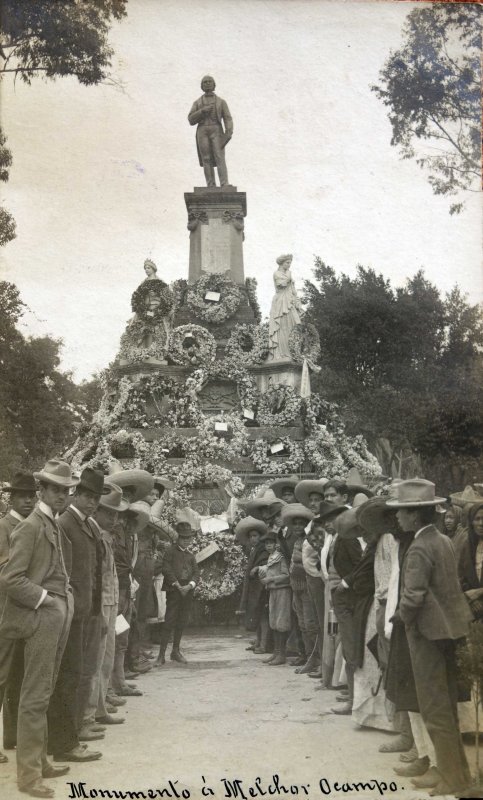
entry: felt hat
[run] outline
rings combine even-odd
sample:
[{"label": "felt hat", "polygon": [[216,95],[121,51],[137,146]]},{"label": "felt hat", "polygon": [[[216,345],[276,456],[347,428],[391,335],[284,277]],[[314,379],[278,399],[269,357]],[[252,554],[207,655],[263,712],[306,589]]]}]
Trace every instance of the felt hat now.
[{"label": "felt hat", "polygon": [[188,535],[193,536],[195,535],[195,531],[192,527],[188,520],[183,521],[179,521],[175,523],[175,529],[179,535]]},{"label": "felt hat", "polygon": [[282,510],[282,525],[285,526],[291,522],[294,518],[302,518],[308,522],[313,520],[315,515],[304,505],[301,503],[293,503],[291,504],[286,504]]},{"label": "felt hat", "polygon": [[37,489],[35,478],[32,473],[23,470],[15,472],[9,485],[3,487],[3,492],[14,492],[35,493]]},{"label": "felt hat", "polygon": [[373,496],[373,493],[366,484],[364,484],[363,480],[359,472],[356,468],[351,468],[345,480],[346,485],[350,493],[362,493],[368,496],[368,497]]},{"label": "felt hat", "polygon": [[471,504],[483,502],[483,496],[479,495],[473,488],[471,485],[467,485],[463,491],[451,494],[450,493],[450,498],[453,504],[462,507]]},{"label": "felt hat", "polygon": [[120,465],[119,462],[112,462],[108,468],[109,480],[124,489],[131,486],[135,491],[133,502],[140,500],[150,493],[154,486],[154,478],[150,473],[144,470],[136,469],[126,469],[128,470],[119,469]]},{"label": "felt hat", "polygon": [[136,501],[131,503],[128,509],[128,513],[132,513],[136,518],[136,523],[134,532],[138,532],[145,528],[149,521],[149,510],[150,508],[148,504],[142,501]]},{"label": "felt hat", "polygon": [[270,513],[270,516],[275,516],[286,504],[276,496],[272,489],[267,489],[264,494],[247,501],[242,501],[238,503],[245,510],[247,514],[258,519],[262,519],[262,512],[268,509]]},{"label": "felt hat", "polygon": [[249,533],[254,530],[259,532],[262,536],[268,532],[268,526],[262,521],[251,516],[248,516],[239,521],[234,530],[235,535],[240,544],[247,546],[249,539]]},{"label": "felt hat", "polygon": [[154,487],[160,487],[165,490],[170,490],[174,489],[175,483],[171,481],[165,476],[154,476]]},{"label": "felt hat", "polygon": [[101,496],[99,505],[106,508],[119,512],[125,512],[129,507],[129,503],[122,499],[122,491],[120,487],[113,483],[110,483],[106,481],[104,485],[107,489],[108,493]]},{"label": "felt hat", "polygon": [[318,515],[314,518],[313,522],[323,524],[329,520],[336,517],[342,513],[347,510],[347,506],[343,505],[338,505],[324,501],[322,501],[319,506],[319,511]]},{"label": "felt hat", "polygon": [[425,507],[436,506],[441,503],[445,503],[445,498],[435,496],[435,484],[424,479],[412,479],[400,482],[397,487],[398,492],[397,499],[391,499],[386,501],[387,507],[400,508]]},{"label": "felt hat", "polygon": [[270,484],[270,488],[277,498],[281,499],[281,494],[285,488],[289,488],[295,490],[295,488],[300,481],[300,480],[296,475],[282,477],[276,480]]},{"label": "felt hat", "polygon": [[323,499],[324,495],[324,488],[327,482],[327,479],[320,479],[316,480],[305,480],[299,481],[295,489],[295,496],[297,500],[305,506],[308,507],[310,494],[315,493],[319,493]]},{"label": "felt hat", "polygon": [[33,473],[34,478],[40,481],[46,482],[51,484],[70,488],[75,486],[79,483],[80,478],[74,476],[71,469],[70,465],[66,462],[56,459],[49,459],[41,471]]},{"label": "felt hat", "polygon": [[387,506],[385,497],[372,497],[356,509],[356,518],[359,525],[368,533],[381,534],[396,532],[398,531],[398,524],[395,516],[396,510],[392,509]]},{"label": "felt hat", "polygon": [[364,506],[368,501],[367,496],[363,493],[357,493],[354,498],[352,508],[346,510],[335,519],[334,526],[341,539],[352,539],[359,538],[364,532],[360,526],[357,517],[358,509]]},{"label": "felt hat", "polygon": [[80,480],[77,488],[83,488],[88,490],[97,495],[107,494],[109,492],[109,488],[104,486],[104,474],[100,471],[88,466],[84,468],[80,476]]}]

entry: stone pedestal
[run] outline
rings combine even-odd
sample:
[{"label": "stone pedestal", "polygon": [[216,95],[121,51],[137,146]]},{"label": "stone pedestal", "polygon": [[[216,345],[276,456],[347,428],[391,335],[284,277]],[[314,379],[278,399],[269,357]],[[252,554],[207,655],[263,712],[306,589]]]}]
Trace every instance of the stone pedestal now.
[{"label": "stone pedestal", "polygon": [[299,393],[300,390],[302,366],[295,363],[289,360],[281,360],[279,361],[267,361],[260,365],[251,367],[250,371],[255,378],[257,383],[258,390],[263,393],[272,386],[282,384],[289,386]]},{"label": "stone pedestal", "polygon": [[238,191],[233,185],[223,187],[195,187],[193,192],[184,194],[188,215],[188,229],[190,233],[189,273],[188,282],[193,285],[200,277],[202,272],[209,273],[229,273],[229,277],[237,284],[245,284],[243,259],[244,219],[246,215],[246,194]]}]

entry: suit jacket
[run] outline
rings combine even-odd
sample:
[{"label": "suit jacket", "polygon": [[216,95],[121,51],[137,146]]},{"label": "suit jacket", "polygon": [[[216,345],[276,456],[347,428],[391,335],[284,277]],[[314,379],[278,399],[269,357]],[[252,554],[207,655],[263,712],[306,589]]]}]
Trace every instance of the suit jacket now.
[{"label": "suit jacket", "polygon": [[455,640],[464,637],[467,633],[472,616],[459,583],[453,547],[449,538],[439,532],[433,524],[425,528],[411,543],[403,563],[401,575],[401,593],[399,607],[400,615],[407,628],[416,625],[422,635],[430,640],[449,639]]},{"label": "suit jacket", "polygon": [[[226,137],[231,137],[233,133],[233,121],[226,102],[215,94],[215,111],[218,122],[223,129],[222,123],[224,123],[224,133]],[[204,106],[203,96],[196,100],[193,104],[188,117],[190,125],[199,124],[203,118],[202,109]],[[197,146],[200,166],[202,166],[202,160],[198,142],[198,129],[197,132]]]},{"label": "suit jacket", "polygon": [[102,551],[98,552],[100,547],[100,535],[96,536],[94,526],[90,526],[87,519],[83,521],[70,505],[59,518],[59,524],[71,544],[72,552],[72,561],[70,579],[74,597],[74,620],[100,612],[100,599],[102,588]]},{"label": "suit jacket", "polygon": [[177,544],[173,544],[166,552],[163,563],[162,570],[164,577],[164,581],[163,590],[170,591],[176,581],[183,585],[187,585],[191,581],[198,582],[199,578],[199,569],[194,555],[190,552],[181,550]]},{"label": "suit jacket", "polygon": [[333,556],[333,564],[336,571],[342,580],[347,578],[361,559],[362,555],[362,548],[358,539],[342,539],[338,535],[334,545]]},{"label": "suit jacket", "polygon": [[31,637],[38,627],[39,617],[36,608],[43,594],[43,582],[50,574],[54,565],[55,543],[55,533],[58,529],[59,540],[67,570],[71,561],[71,551],[70,544],[58,526],[46,515],[36,508],[23,522],[19,522],[12,533],[9,558],[0,575],[0,589],[2,593],[0,612],[0,636],[9,639],[21,639]]},{"label": "suit jacket", "polygon": [[11,534],[20,521],[9,512],[0,521],[0,567],[8,561],[10,545]]}]

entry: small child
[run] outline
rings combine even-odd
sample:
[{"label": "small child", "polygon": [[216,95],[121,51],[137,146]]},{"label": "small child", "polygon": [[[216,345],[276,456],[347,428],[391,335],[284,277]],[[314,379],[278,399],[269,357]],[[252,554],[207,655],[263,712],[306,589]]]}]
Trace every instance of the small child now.
[{"label": "small child", "polygon": [[278,546],[275,532],[270,531],[263,538],[265,548],[268,553],[268,560],[266,565],[258,567],[258,575],[261,581],[269,591],[269,624],[274,634],[274,654],[263,662],[273,666],[286,664],[286,645],[291,626],[291,614],[292,594],[290,586],[288,564]]}]

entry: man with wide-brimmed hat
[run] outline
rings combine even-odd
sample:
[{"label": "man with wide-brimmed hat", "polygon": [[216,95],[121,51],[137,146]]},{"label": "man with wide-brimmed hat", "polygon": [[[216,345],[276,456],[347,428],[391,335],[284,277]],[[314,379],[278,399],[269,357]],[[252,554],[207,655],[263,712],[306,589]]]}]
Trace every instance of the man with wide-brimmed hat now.
[{"label": "man with wide-brimmed hat", "polygon": [[167,605],[164,624],[161,631],[160,648],[157,661],[157,665],[165,664],[165,655],[171,632],[173,632],[173,644],[170,659],[182,663],[186,663],[186,659],[180,650],[181,638],[188,620],[193,592],[199,580],[199,569],[194,555],[188,550],[195,532],[180,512],[175,526],[178,536],[177,542],[167,549],[163,563],[164,587],[166,591]]},{"label": "man with wide-brimmed hat", "polygon": [[262,521],[250,516],[239,521],[234,530],[236,538],[243,547],[248,555],[238,613],[243,616],[243,623],[246,630],[256,632],[255,643],[247,648],[258,654],[267,652],[269,630],[268,626],[267,599],[266,592],[258,577],[258,568],[266,563],[268,555],[264,545],[264,538],[269,530],[268,525]]},{"label": "man with wide-brimmed hat", "polygon": [[472,616],[460,587],[452,543],[435,527],[436,507],[445,500],[435,495],[435,487],[432,482],[421,479],[412,479],[399,483],[397,499],[387,500],[387,506],[397,510],[397,518],[402,531],[416,533],[406,554],[401,571],[401,592],[399,608],[395,615],[396,622],[400,619],[405,625],[420,712],[436,751],[437,769],[441,777],[440,783],[432,790],[431,795],[454,794],[464,791],[470,782],[470,774],[458,726],[457,705],[457,678],[455,654],[456,642],[466,636]]},{"label": "man with wide-brimmed hat", "polygon": [[[41,778],[63,776],[69,767],[55,767],[47,761],[47,710],[58,672],[73,613],[73,597],[68,575],[68,568],[71,556],[69,543],[55,517],[65,506],[69,490],[80,482],[73,476],[69,464],[53,458],[34,477],[39,481],[39,504],[25,520],[19,523],[12,534],[9,558],[0,576],[0,587],[4,593],[0,618],[0,641],[24,639],[25,671],[20,694],[17,734],[17,777],[19,789],[35,797],[52,797],[54,792]],[[5,682],[4,661],[0,654],[0,686]]]},{"label": "man with wide-brimmed hat", "polygon": [[104,477],[101,471],[86,467],[82,472],[70,504],[59,518],[59,524],[70,543],[72,551],[71,582],[74,600],[74,615],[62,660],[56,685],[49,707],[49,746],[55,760],[83,762],[98,759],[101,754],[79,746],[79,742],[103,738],[103,733],[96,731],[84,730],[82,726],[85,710],[96,665],[101,623],[100,617],[102,584],[102,553],[99,534],[89,520],[96,510],[104,490]]},{"label": "man with wide-brimmed hat", "polygon": [[[37,488],[33,474],[26,471],[19,471],[14,474],[9,485],[3,487],[3,491],[9,494],[9,511],[0,521],[0,566],[8,560],[11,535],[16,526],[27,518],[34,508],[37,497]],[[17,643],[14,647],[13,657],[9,676],[3,697],[0,688],[0,709],[3,704],[3,731],[4,745],[6,749],[13,749],[16,744],[16,736],[19,696],[23,673],[23,643]],[[8,760],[4,754],[0,752],[0,764]]]},{"label": "man with wide-brimmed hat", "polygon": [[300,481],[298,477],[294,475],[289,476],[283,476],[270,484],[269,489],[272,490],[275,496],[286,503],[292,503],[296,502],[295,492],[295,488]]}]

